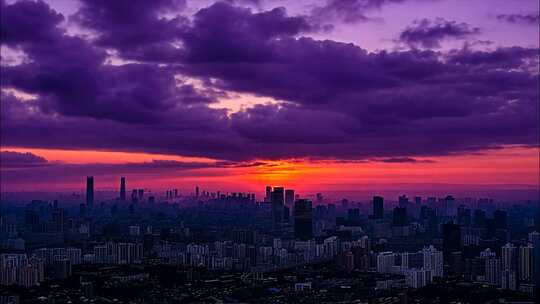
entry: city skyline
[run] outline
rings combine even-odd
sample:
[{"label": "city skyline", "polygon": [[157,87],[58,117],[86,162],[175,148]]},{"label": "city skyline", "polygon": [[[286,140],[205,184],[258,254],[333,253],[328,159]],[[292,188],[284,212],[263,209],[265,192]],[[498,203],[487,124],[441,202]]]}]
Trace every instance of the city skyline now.
[{"label": "city skyline", "polygon": [[[258,192],[266,185],[285,185],[303,193],[365,191],[369,196],[391,191],[413,193],[446,192],[461,196],[496,195],[505,190],[505,198],[537,199],[540,181],[538,54],[538,1],[395,0],[337,1],[172,1],[131,2],[49,1],[2,1],[1,54],[0,184],[2,192],[33,191],[84,191],[82,176],[95,176],[97,189],[116,190],[119,177],[127,177],[129,187],[159,190],[174,188],[192,189],[196,185],[212,190]],[[27,26],[27,20],[33,20],[41,26]]]}]

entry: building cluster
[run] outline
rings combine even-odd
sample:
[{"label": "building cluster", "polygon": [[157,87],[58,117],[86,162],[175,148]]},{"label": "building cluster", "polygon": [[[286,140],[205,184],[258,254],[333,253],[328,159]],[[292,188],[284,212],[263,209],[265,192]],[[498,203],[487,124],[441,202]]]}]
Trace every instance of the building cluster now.
[{"label": "building cluster", "polygon": [[[6,252],[1,255],[1,285],[36,286],[48,278],[65,279],[78,267],[102,267],[106,265],[166,265],[183,269],[204,269],[220,272],[227,271],[247,273],[259,278],[265,273],[328,262],[352,277],[365,273],[375,273],[384,276],[376,281],[377,289],[421,288],[427,285],[453,280],[483,284],[506,290],[531,294],[539,286],[540,242],[534,205],[502,206],[489,199],[457,199],[449,195],[441,198],[399,196],[396,201],[387,202],[382,196],[375,196],[368,202],[330,201],[318,193],[311,199],[302,198],[292,189],[267,186],[263,200],[257,201],[254,194],[237,192],[229,193],[204,191],[196,187],[194,193],[184,196],[176,189],[166,190],[162,197],[141,188],[132,189],[131,199],[127,199],[126,178],[120,178],[120,190],[115,197],[104,199],[95,197],[93,176],[86,179],[85,202],[74,207],[38,200],[32,201],[17,213],[0,213],[0,233],[2,249]],[[311,282],[297,283],[293,289],[303,292],[310,290]]]}]

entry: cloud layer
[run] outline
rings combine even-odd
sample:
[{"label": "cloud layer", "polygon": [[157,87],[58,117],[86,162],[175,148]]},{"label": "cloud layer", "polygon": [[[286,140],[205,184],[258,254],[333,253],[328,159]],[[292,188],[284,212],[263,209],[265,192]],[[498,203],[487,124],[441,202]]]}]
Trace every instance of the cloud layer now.
[{"label": "cloud layer", "polygon": [[[422,20],[403,30],[400,39],[407,44],[425,49],[369,52],[355,44],[310,38],[306,34],[321,30],[310,16],[290,16],[284,7],[258,11],[220,1],[187,16],[182,1],[84,1],[75,16],[63,16],[40,1],[19,1],[12,4],[2,3],[1,44],[24,53],[25,60],[15,65],[2,65],[2,87],[37,96],[35,100],[25,100],[11,91],[2,91],[2,146],[133,151],[209,157],[222,160],[243,162],[258,159],[302,158],[352,160],[382,158],[388,161],[411,162],[415,156],[432,156],[475,151],[507,145],[538,146],[538,48],[511,47],[480,51],[468,48],[447,52],[433,50],[445,39],[467,39],[481,30],[464,23],[442,20]],[[276,102],[256,105],[231,114],[210,105],[237,93],[256,95]],[[68,19],[90,33],[84,36],[69,35],[61,24]],[[364,1],[360,10],[380,7],[384,1]],[[330,1],[324,11],[338,15],[337,2]],[[29,27],[26,21],[31,19],[40,25]]]}]

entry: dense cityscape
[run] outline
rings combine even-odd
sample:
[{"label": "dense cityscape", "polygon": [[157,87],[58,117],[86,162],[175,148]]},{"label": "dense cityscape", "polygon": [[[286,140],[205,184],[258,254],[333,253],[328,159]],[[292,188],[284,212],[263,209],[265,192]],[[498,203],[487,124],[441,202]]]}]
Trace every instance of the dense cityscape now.
[{"label": "dense cityscape", "polygon": [[291,189],[267,186],[261,200],[252,193],[209,192],[196,186],[192,193],[182,195],[177,188],[154,194],[144,189],[128,190],[126,178],[121,177],[116,195],[108,199],[96,199],[93,176],[86,179],[86,194],[81,205],[66,204],[58,200],[48,201],[36,200],[20,205],[3,200],[0,211],[1,254],[0,303],[290,303],[485,303],[505,298],[506,303],[532,303],[538,292],[540,240],[538,229],[538,202],[498,202],[488,198],[420,197],[399,196],[396,201],[376,195],[370,202],[343,200],[331,203],[319,192],[312,202]]}]

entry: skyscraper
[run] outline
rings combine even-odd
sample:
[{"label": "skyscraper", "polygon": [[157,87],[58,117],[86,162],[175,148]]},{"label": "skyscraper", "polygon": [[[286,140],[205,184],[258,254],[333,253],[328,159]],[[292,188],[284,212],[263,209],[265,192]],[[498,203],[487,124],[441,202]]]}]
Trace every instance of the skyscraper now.
[{"label": "skyscraper", "polygon": [[270,186],[266,186],[265,191],[265,200],[266,202],[270,202],[271,201],[271,197],[272,187]]},{"label": "skyscraper", "polygon": [[407,209],[404,207],[395,207],[393,211],[393,226],[406,226],[407,224]]},{"label": "skyscraper", "polygon": [[450,257],[452,252],[456,252],[461,250],[461,235],[460,226],[451,222],[449,222],[443,225],[443,254],[445,263],[449,263]]},{"label": "skyscraper", "polygon": [[518,264],[518,260],[517,247],[510,243],[507,243],[506,245],[501,248],[502,258],[502,270],[505,270],[515,272],[517,271]]},{"label": "skyscraper", "polygon": [[525,282],[530,282],[532,277],[533,255],[533,248],[532,244],[527,244],[527,246],[519,246],[519,265],[518,270],[519,276],[519,280]]},{"label": "skyscraper", "polygon": [[399,207],[406,208],[408,207],[409,201],[408,197],[405,195],[400,195],[398,199]]},{"label": "skyscraper", "polygon": [[537,287],[540,286],[540,233],[536,231],[528,234],[529,240],[529,242],[532,243],[533,249],[533,269],[532,274],[533,278],[533,282]]},{"label": "skyscraper", "polygon": [[293,207],[294,203],[295,193],[293,189],[286,189],[285,192],[285,203],[289,208],[292,207]]},{"label": "skyscraper", "polygon": [[274,227],[280,226],[278,225],[283,222],[283,218],[284,196],[284,188],[282,187],[274,187],[273,191],[271,193],[271,204],[272,216]]},{"label": "skyscraper", "polygon": [[500,264],[501,264],[499,259],[492,256],[486,258],[485,272],[486,274],[486,280],[489,284],[496,285],[496,286],[500,285],[502,280],[501,273]]},{"label": "skyscraper", "polygon": [[373,218],[376,219],[382,219],[384,215],[384,201],[383,197],[379,196],[374,196],[373,199]]},{"label": "skyscraper", "polygon": [[423,256],[423,265],[424,269],[431,271],[431,279],[434,277],[443,277],[443,253],[434,248],[431,244],[432,246],[426,247],[422,250]]},{"label": "skyscraper", "polygon": [[196,186],[195,191],[195,196],[198,197],[199,197],[199,188],[200,187]]},{"label": "skyscraper", "polygon": [[494,213],[494,219],[495,229],[506,229],[507,227],[507,215],[506,211],[500,210],[496,210]]},{"label": "skyscraper", "polygon": [[126,199],[126,184],[125,177],[121,177],[120,182],[120,199],[121,201],[125,201]]},{"label": "skyscraper", "polygon": [[93,176],[89,176],[87,177],[86,194],[86,204],[88,208],[92,208],[94,203],[94,181]]},{"label": "skyscraper", "polygon": [[454,196],[449,195],[445,197],[443,201],[443,208],[442,213],[443,211],[443,216],[454,216],[456,213],[456,209]]},{"label": "skyscraper", "polygon": [[294,231],[296,239],[305,240],[309,240],[313,238],[312,218],[312,202],[304,199],[300,199],[295,202],[294,207]]},{"label": "skyscraper", "polygon": [[473,222],[474,226],[478,228],[484,228],[486,224],[485,222],[486,220],[486,216],[485,211],[484,211],[480,209],[475,209],[474,211],[474,215]]}]

